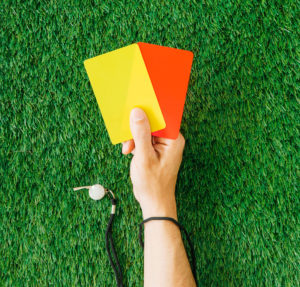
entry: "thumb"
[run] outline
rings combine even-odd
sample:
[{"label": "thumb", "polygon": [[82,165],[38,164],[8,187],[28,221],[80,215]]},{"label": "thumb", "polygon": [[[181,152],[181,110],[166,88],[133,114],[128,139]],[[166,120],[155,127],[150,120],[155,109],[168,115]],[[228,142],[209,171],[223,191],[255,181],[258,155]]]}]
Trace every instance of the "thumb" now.
[{"label": "thumb", "polygon": [[145,113],[142,109],[138,108],[134,108],[131,112],[130,117],[130,127],[131,131],[134,141],[135,145],[136,153],[141,153],[148,154],[153,148],[152,143],[152,139],[150,125],[149,121]]}]

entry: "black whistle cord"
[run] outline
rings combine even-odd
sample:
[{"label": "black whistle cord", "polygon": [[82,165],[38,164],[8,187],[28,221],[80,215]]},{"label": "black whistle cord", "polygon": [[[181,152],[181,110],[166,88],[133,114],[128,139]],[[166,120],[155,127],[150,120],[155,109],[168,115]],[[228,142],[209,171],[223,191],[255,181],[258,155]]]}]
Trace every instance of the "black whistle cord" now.
[{"label": "black whistle cord", "polygon": [[[106,247],[110,263],[114,271],[118,287],[123,287],[123,277],[119,261],[116,252],[113,242],[112,233],[112,225],[115,214],[114,213],[114,207],[116,206],[116,202],[115,198],[111,198],[112,205],[113,207],[107,227],[105,236],[106,242]],[[142,238],[142,230],[144,223],[153,220],[167,220],[172,222],[179,227],[179,229],[183,231],[186,237],[190,249],[191,257],[191,265],[192,271],[196,285],[198,286],[196,274],[196,265],[195,252],[193,244],[186,229],[181,225],[174,219],[169,217],[151,217],[146,219],[139,224],[139,241],[142,248],[144,249],[144,244]]]},{"label": "black whistle cord", "polygon": [[154,220],[165,220],[173,222],[173,223],[179,227],[179,229],[183,231],[187,239],[190,250],[191,256],[191,260],[192,264],[191,265],[192,271],[196,285],[197,286],[198,286],[196,274],[196,265],[195,252],[193,244],[190,238],[188,233],[185,228],[181,225],[174,219],[170,217],[151,217],[142,221],[139,226],[139,241],[142,248],[144,249],[144,244],[142,238],[142,229],[144,224],[149,221]]},{"label": "black whistle cord", "polygon": [[[110,263],[114,271],[118,287],[123,287],[123,278],[121,269],[120,265],[115,249],[113,242],[112,233],[112,225],[115,214],[114,213],[114,206],[116,206],[116,200],[113,198],[111,198],[112,206],[112,211],[107,227],[105,236],[106,242],[106,247]],[[115,264],[113,261],[114,258]],[[111,253],[112,250],[112,255]]]}]

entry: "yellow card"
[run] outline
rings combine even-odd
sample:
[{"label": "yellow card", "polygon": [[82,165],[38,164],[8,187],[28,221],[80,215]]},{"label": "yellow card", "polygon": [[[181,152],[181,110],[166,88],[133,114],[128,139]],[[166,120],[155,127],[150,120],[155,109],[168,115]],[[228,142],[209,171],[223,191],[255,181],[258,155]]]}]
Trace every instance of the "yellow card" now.
[{"label": "yellow card", "polygon": [[138,107],[144,110],[149,119],[152,132],[164,129],[166,125],[158,102],[140,50],[138,44],[133,44],[128,46],[96,57],[85,60],[84,64],[107,129],[112,143],[116,144],[127,140],[132,139],[129,122],[130,112],[134,107]]}]

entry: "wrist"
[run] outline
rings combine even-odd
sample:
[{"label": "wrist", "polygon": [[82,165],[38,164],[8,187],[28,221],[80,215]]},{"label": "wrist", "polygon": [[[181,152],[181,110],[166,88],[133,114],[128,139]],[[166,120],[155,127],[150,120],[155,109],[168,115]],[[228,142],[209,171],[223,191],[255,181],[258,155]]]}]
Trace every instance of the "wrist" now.
[{"label": "wrist", "polygon": [[177,211],[175,198],[173,199],[168,201],[164,203],[161,203],[163,202],[152,204],[154,203],[148,203],[144,205],[141,205],[141,207],[143,215],[143,219],[146,219],[150,217],[169,217],[173,218],[177,221]]}]

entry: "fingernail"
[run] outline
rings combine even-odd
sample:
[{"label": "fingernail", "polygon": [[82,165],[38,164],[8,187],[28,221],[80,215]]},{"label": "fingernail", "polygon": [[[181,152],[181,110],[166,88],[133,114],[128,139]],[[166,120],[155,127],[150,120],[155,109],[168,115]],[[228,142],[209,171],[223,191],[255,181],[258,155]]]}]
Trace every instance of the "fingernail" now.
[{"label": "fingernail", "polygon": [[121,152],[123,155],[125,150],[126,144],[126,143],[125,141],[122,145],[122,149]]},{"label": "fingernail", "polygon": [[144,111],[138,108],[134,108],[131,112],[131,118],[134,122],[138,122],[143,120],[145,119],[145,115]]}]

